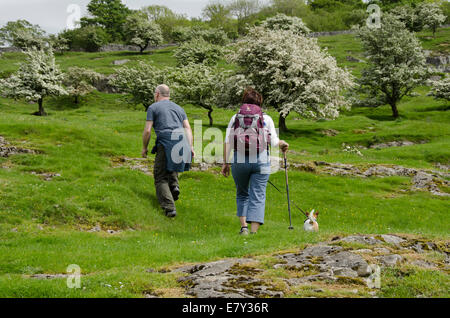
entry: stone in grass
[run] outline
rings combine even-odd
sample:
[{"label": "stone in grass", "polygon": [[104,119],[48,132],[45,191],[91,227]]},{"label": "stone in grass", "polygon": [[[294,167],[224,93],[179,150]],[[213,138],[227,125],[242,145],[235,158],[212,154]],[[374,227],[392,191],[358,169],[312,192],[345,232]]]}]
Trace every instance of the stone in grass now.
[{"label": "stone in grass", "polygon": [[381,256],[377,257],[377,258],[384,266],[391,267],[398,265],[403,259],[403,257],[397,254],[393,254],[389,255]]},{"label": "stone in grass", "polygon": [[114,65],[118,66],[123,65],[131,61],[128,59],[124,59],[122,60],[117,60],[113,61],[113,65]]},{"label": "stone in grass", "polygon": [[100,226],[96,226],[94,227],[87,232],[100,232],[101,231],[101,227]]},{"label": "stone in grass", "polygon": [[345,242],[354,243],[358,243],[368,245],[373,245],[382,243],[383,242],[377,239],[372,236],[360,235],[352,235],[354,236],[349,236],[342,239],[341,241]]},{"label": "stone in grass", "polygon": [[368,254],[374,252],[370,249],[359,249],[354,251],[356,253]]},{"label": "stone in grass", "polygon": [[418,259],[411,262],[411,264],[416,266],[419,267],[429,269],[434,269],[436,268],[436,264],[433,263],[428,261]]},{"label": "stone in grass", "polygon": [[64,278],[68,277],[68,274],[35,274],[30,276],[33,278],[40,279],[49,279]]},{"label": "stone in grass", "polygon": [[390,253],[390,250],[386,248],[376,248],[373,250],[377,253],[383,254],[387,254]]},{"label": "stone in grass", "polygon": [[321,131],[323,135],[333,137],[338,135],[339,133],[339,131],[332,129],[326,129]]},{"label": "stone in grass", "polygon": [[334,268],[333,271],[333,275],[338,276],[345,277],[349,277],[354,278],[358,277],[358,273],[355,271],[349,268],[345,268],[345,267],[343,268]]},{"label": "stone in grass", "polygon": [[406,241],[402,238],[397,236],[391,235],[381,235],[381,237],[386,243],[396,245],[400,245],[398,244],[402,243]]}]

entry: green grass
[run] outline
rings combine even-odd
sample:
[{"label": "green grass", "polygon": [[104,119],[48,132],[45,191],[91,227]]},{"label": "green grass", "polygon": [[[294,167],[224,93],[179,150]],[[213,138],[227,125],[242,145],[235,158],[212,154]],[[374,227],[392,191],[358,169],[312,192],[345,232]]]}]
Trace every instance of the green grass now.
[{"label": "green grass", "polygon": [[[137,52],[130,52],[126,51],[122,52],[99,52],[95,53],[77,52],[67,52],[63,54],[56,54],[56,61],[63,71],[65,71],[69,68],[74,66],[88,68],[100,73],[107,75],[112,74],[119,68],[123,66],[113,66],[113,62],[117,60],[131,60],[124,65],[132,67],[136,65],[141,61],[151,63],[158,67],[176,66],[176,59],[172,56],[174,47],[169,47],[164,49],[158,50],[151,52],[146,52],[142,55]],[[20,64],[24,59],[24,53],[4,53],[0,59],[0,75],[7,75],[17,70]]]},{"label": "green grass", "polygon": [[[130,105],[124,95],[93,93],[76,106],[68,99],[48,99],[44,102],[50,116],[42,118],[31,116],[38,106],[23,102],[0,98],[0,134],[17,146],[32,148],[43,152],[35,155],[25,154],[0,159],[0,165],[10,169],[0,168],[0,297],[139,297],[155,293],[165,297],[182,295],[182,290],[175,280],[176,275],[145,271],[150,268],[158,270],[181,263],[208,261],[222,258],[264,254],[297,247],[327,239],[334,235],[348,233],[407,233],[445,239],[449,237],[448,199],[434,196],[426,192],[410,192],[411,179],[406,177],[372,178],[365,179],[322,175],[293,171],[289,173],[291,194],[295,202],[306,209],[315,208],[320,211],[320,234],[304,233],[301,229],[304,217],[294,212],[295,231],[289,232],[286,198],[269,187],[267,192],[266,223],[255,238],[238,237],[239,226],[235,213],[235,193],[233,179],[220,177],[217,169],[210,172],[189,172],[180,176],[182,195],[177,205],[178,217],[173,220],[167,219],[158,207],[152,178],[140,172],[112,166],[112,159],[121,156],[140,157],[142,132],[146,117],[141,106]],[[426,97],[427,87],[417,88],[418,97],[404,99],[399,106],[401,117],[392,121],[389,107],[353,109],[334,121],[317,121],[298,119],[296,114],[290,114],[287,123],[290,132],[281,135],[291,146],[290,161],[304,162],[317,160],[365,165],[373,163],[395,164],[419,168],[433,168],[436,161],[448,165],[450,156],[450,127],[449,104]],[[114,72],[113,59],[132,59],[131,65],[141,59],[149,59],[160,65],[175,65],[169,49],[142,56],[126,53],[68,53],[57,58],[63,69],[73,65],[89,67],[106,74]],[[393,297],[411,297],[417,290],[427,296],[448,296],[448,289],[434,288],[432,283],[448,284],[448,277],[440,273],[417,271],[401,281],[399,274],[388,272],[382,295]],[[342,152],[342,143],[363,145],[392,140],[428,141],[424,144],[379,150],[362,150],[364,157]],[[41,273],[64,273],[69,264],[78,264],[83,271],[82,289],[67,289],[65,279],[37,280],[28,276]],[[349,35],[320,39],[340,63],[345,63],[346,51],[358,52],[358,48]],[[8,53],[0,58],[0,72],[13,71],[22,57],[18,54]],[[235,110],[216,109],[213,114],[216,128],[224,130]],[[191,105],[184,105],[192,124],[195,119],[208,123],[206,110]],[[98,224],[104,229],[122,230],[119,234],[91,233],[86,231]],[[62,175],[48,182],[30,172],[53,172]],[[285,175],[281,171],[270,178],[274,183],[283,188]],[[326,128],[340,131],[336,137],[329,137],[321,134]],[[278,118],[276,112],[267,110],[274,119]]]},{"label": "green grass", "polygon": [[[177,206],[179,216],[174,220],[168,220],[158,208],[152,178],[139,172],[111,166],[111,158],[119,156],[140,157],[140,138],[146,113],[127,104],[123,96],[95,93],[88,97],[78,109],[65,100],[49,100],[46,105],[51,116],[44,118],[30,116],[36,106],[0,98],[0,130],[7,139],[43,152],[37,155],[21,155],[0,159],[0,164],[9,164],[12,169],[0,169],[0,287],[0,297],[114,297],[142,296],[150,289],[171,291],[174,283],[165,282],[165,276],[144,272],[148,268],[160,268],[183,262],[196,262],[251,254],[256,255],[297,246],[306,242],[316,242],[337,233],[413,233],[435,237],[448,237],[448,199],[435,197],[428,193],[399,191],[410,189],[410,179],[400,177],[363,179],[326,176],[290,171],[291,196],[305,209],[315,208],[321,211],[321,235],[308,234],[301,231],[303,217],[295,213],[293,219],[296,228],[294,232],[287,231],[288,218],[285,198],[269,187],[267,196],[266,223],[256,239],[244,241],[236,235],[239,226],[235,214],[234,182],[213,173],[189,172],[181,176],[182,197]],[[397,121],[369,118],[389,110],[357,109],[332,122],[317,122],[306,120],[288,120],[289,133],[283,136],[296,152],[306,150],[310,155],[290,155],[290,161],[320,160],[358,163],[383,162],[430,167],[437,157],[448,162],[449,137],[448,112],[441,110],[442,105],[426,97],[402,104],[403,118]],[[427,138],[431,143],[409,147],[365,151],[364,158],[340,152],[340,142],[352,142],[352,130],[364,128],[373,124],[380,138]],[[64,287],[64,279],[38,281],[25,275],[40,273],[64,273],[67,265],[79,264],[86,276],[83,280],[86,290],[70,290]],[[85,232],[97,224],[123,232],[114,236]],[[207,123],[206,112],[189,104],[186,108],[190,120],[200,119]],[[216,127],[223,128],[234,111],[216,110]],[[29,172],[59,172],[62,176],[47,182]],[[319,131],[326,128],[338,129],[342,132],[336,137],[323,136]],[[284,173],[272,175],[273,182],[282,187],[284,183]],[[116,290],[103,284],[117,285],[117,281],[133,286]],[[357,134],[353,140],[360,142],[374,137]],[[320,154],[326,147],[328,154]]]}]

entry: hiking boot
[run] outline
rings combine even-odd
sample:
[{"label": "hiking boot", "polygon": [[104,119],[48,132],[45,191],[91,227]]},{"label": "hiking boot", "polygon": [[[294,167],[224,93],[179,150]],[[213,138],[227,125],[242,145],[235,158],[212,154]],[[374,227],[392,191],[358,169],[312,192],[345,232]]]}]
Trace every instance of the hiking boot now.
[{"label": "hiking boot", "polygon": [[249,234],[249,231],[247,227],[242,227],[240,231],[239,235],[246,236]]},{"label": "hiking boot", "polygon": [[177,201],[179,199],[180,191],[179,187],[178,186],[172,189],[171,190],[171,191],[174,201]]},{"label": "hiking boot", "polygon": [[167,211],[165,212],[166,216],[167,217],[172,218],[176,217],[177,213],[176,210],[172,210],[174,211]]}]

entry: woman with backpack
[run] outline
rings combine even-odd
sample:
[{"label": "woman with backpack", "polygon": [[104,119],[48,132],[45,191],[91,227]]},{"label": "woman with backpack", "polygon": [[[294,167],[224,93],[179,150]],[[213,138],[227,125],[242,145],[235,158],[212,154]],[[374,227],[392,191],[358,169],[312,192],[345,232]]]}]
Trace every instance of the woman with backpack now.
[{"label": "woman with backpack", "polygon": [[[232,117],[228,125],[224,148],[224,161],[221,173],[227,178],[230,174],[230,167],[237,191],[236,197],[237,207],[237,215],[240,219],[241,227],[240,235],[249,235],[248,223],[252,224],[250,234],[255,234],[264,222],[266,190],[271,170],[269,147],[279,146],[282,151],[286,152],[289,146],[286,142],[278,138],[272,118],[262,112],[261,107],[263,100],[262,95],[252,88],[247,88],[244,94],[241,107],[238,113]],[[234,156],[230,158],[231,150],[234,150]]]}]

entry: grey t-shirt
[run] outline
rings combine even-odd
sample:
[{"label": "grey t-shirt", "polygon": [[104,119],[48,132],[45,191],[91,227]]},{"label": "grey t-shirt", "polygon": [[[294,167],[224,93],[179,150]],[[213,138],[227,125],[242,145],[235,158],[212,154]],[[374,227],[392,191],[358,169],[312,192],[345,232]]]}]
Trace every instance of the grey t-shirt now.
[{"label": "grey t-shirt", "polygon": [[169,100],[164,100],[153,104],[148,108],[147,115],[147,121],[154,121],[153,126],[157,135],[164,133],[171,132],[176,129],[183,127],[183,121],[187,119],[187,116],[183,108]]}]

